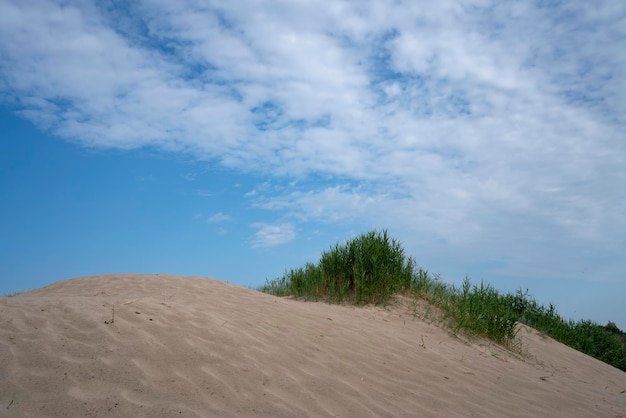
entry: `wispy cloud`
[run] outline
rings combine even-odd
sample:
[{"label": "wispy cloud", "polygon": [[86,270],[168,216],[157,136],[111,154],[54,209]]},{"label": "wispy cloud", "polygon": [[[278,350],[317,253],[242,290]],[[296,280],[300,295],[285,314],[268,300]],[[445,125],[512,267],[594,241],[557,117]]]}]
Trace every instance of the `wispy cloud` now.
[{"label": "wispy cloud", "polygon": [[196,195],[199,197],[206,198],[204,197],[209,197],[213,196],[213,194],[204,190],[202,190],[198,189],[197,191],[196,189]]},{"label": "wispy cloud", "polygon": [[193,1],[131,3],[125,11],[111,10],[94,2],[6,1],[0,3],[0,90],[4,102],[45,130],[88,146],[126,148],[149,146],[219,162],[224,166],[279,178],[304,180],[296,186],[260,187],[246,194],[257,206],[275,212],[289,223],[259,224],[254,246],[274,245],[294,239],[295,223],[307,219],[336,223],[355,218],[371,225],[393,225],[459,246],[459,254],[466,250],[518,254],[514,257],[502,257],[510,272],[533,261],[540,252],[547,265],[569,260],[567,253],[588,249],[590,259],[626,247],[626,199],[622,191],[626,180],[626,24],[626,4],[614,1],[549,3],[472,2],[442,1],[425,6],[416,2],[378,1],[310,3],[280,1],[267,3],[241,1],[201,7]]},{"label": "wispy cloud", "polygon": [[254,223],[250,226],[257,229],[251,244],[255,248],[270,247],[285,244],[295,239],[296,235],[295,226],[291,223],[286,222],[282,223],[271,224],[265,223]]},{"label": "wispy cloud", "polygon": [[208,223],[219,223],[232,220],[232,216],[225,214],[221,212],[218,212],[208,217],[207,220]]},{"label": "wispy cloud", "polygon": [[185,180],[191,182],[195,181],[197,176],[197,173],[191,172],[187,172],[180,176]]}]

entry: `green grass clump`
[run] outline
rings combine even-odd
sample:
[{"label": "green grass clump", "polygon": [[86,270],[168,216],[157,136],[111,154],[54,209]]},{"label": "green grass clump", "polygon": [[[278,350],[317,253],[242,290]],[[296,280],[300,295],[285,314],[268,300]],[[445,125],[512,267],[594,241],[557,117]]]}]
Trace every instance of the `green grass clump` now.
[{"label": "green grass clump", "polygon": [[283,277],[270,281],[260,288],[261,291],[278,295],[290,295],[311,300],[323,299],[338,303],[345,301],[357,303],[366,303],[385,304],[395,293],[410,289],[415,272],[415,260],[405,257],[403,249],[398,241],[389,237],[387,231],[372,231],[322,253],[320,261],[316,264],[307,263],[304,267],[287,271]]},{"label": "green grass clump", "polygon": [[23,290],[19,290],[11,292],[10,292],[0,295],[0,298],[6,297],[7,298],[13,297],[21,294],[26,292]]},{"label": "green grass clump", "polygon": [[532,327],[573,348],[614,366],[626,372],[626,336],[614,323],[610,322],[605,326],[601,326],[592,321],[586,320],[575,321],[562,319],[552,304],[547,308],[539,304],[526,293],[519,291],[514,295],[508,294],[502,297],[511,308],[517,317],[518,321]]},{"label": "green grass clump", "polygon": [[461,287],[447,284],[416,265],[414,259],[406,256],[398,241],[388,236],[387,230],[381,232],[373,231],[348,241],[343,245],[336,245],[322,254],[318,264],[308,263],[303,267],[286,271],[282,277],[269,281],[258,290],[279,296],[292,296],[309,300],[325,300],[332,304],[343,302],[385,304],[396,294],[401,293],[426,300],[441,311],[444,325],[454,331],[488,338],[509,348],[516,339],[518,322],[528,325],[573,348],[626,371],[626,335],[612,322],[603,327],[591,321],[567,321],[560,317],[551,303],[548,308],[538,304],[527,292],[501,294],[489,284],[472,285],[469,279],[465,279]]},{"label": "green grass clump", "polygon": [[452,320],[451,325],[454,329],[486,337],[498,343],[507,344],[515,339],[517,332],[516,326],[518,319],[514,313],[507,306],[501,295],[491,286],[482,282],[479,286],[472,286],[470,280],[466,277],[460,290],[452,286],[449,293],[450,300],[445,306],[445,311]]}]

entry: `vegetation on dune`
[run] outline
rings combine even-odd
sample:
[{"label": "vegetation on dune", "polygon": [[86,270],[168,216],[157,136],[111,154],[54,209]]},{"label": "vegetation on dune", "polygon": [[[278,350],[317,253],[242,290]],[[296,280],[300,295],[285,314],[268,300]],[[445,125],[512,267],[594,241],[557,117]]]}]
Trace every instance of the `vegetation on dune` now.
[{"label": "vegetation on dune", "polygon": [[501,294],[489,284],[472,285],[467,277],[461,287],[447,284],[418,266],[412,257],[406,257],[402,246],[384,230],[368,232],[322,253],[318,264],[308,263],[303,267],[286,271],[282,277],[269,281],[258,290],[279,296],[291,296],[308,300],[323,300],[333,303],[349,302],[359,304],[367,303],[386,304],[395,294],[402,294],[426,300],[441,311],[444,325],[455,332],[486,337],[498,343],[510,347],[516,340],[518,322],[532,327],[565,344],[625,371],[626,367],[626,335],[612,322],[604,326],[585,320],[576,322],[564,320],[552,304],[547,308],[539,304],[526,292]]},{"label": "vegetation on dune", "polygon": [[26,291],[20,290],[16,290],[18,291],[8,292],[10,293],[5,293],[1,295],[0,294],[0,298],[6,297],[7,298],[13,297],[21,294],[25,292]]},{"label": "vegetation on dune", "polygon": [[373,232],[359,236],[342,246],[338,245],[322,254],[318,264],[307,263],[304,267],[287,271],[283,277],[268,282],[259,290],[277,295],[289,295],[310,300],[322,299],[338,303],[345,301],[360,303],[385,303],[396,293],[410,288],[412,279],[415,275],[415,262],[410,258],[406,258],[400,244],[394,239],[390,239],[386,231],[381,233]]}]

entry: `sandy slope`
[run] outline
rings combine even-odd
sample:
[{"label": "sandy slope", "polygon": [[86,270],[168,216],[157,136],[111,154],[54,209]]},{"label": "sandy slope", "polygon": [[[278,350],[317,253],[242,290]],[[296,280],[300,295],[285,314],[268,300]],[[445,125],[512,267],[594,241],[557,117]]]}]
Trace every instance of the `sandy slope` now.
[{"label": "sandy slope", "polygon": [[405,306],[391,308],[339,306],[282,299],[211,279],[157,275],[111,275],[63,281],[19,296],[0,300],[0,416],[153,417],[256,416],[279,417],[323,416],[342,417],[393,416],[560,417],[626,417],[626,374],[525,328],[521,331],[530,356],[522,360],[491,344],[468,344],[439,328],[412,317]]}]

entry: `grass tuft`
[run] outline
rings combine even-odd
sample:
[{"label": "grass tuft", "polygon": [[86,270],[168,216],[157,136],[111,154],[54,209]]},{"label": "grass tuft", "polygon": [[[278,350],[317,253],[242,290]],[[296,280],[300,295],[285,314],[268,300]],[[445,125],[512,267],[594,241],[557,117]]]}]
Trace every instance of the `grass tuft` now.
[{"label": "grass tuft", "polygon": [[626,371],[626,335],[612,321],[603,327],[591,321],[567,321],[560,317],[551,303],[548,308],[538,304],[527,292],[501,294],[489,284],[472,285],[470,279],[466,278],[460,287],[444,283],[437,275],[430,275],[427,270],[418,267],[412,257],[407,257],[400,243],[383,230],[369,232],[323,252],[318,264],[308,263],[303,267],[286,271],[282,277],[267,281],[258,290],[278,296],[291,296],[308,300],[324,300],[330,303],[385,304],[396,294],[410,294],[416,299],[425,300],[440,310],[445,325],[453,331],[488,338],[497,343],[512,348],[516,345],[517,323],[524,323],[569,346]]},{"label": "grass tuft", "polygon": [[26,292],[27,291],[21,290],[16,290],[16,291],[5,293],[1,295],[0,294],[0,298],[8,298],[16,296]]},{"label": "grass tuft", "polygon": [[372,231],[349,241],[343,245],[338,245],[322,253],[320,260],[317,264],[307,263],[304,267],[287,271],[283,277],[268,281],[259,290],[277,295],[288,295],[309,300],[325,300],[336,303],[347,301],[359,304],[363,303],[386,304],[394,294],[411,288],[413,279],[420,276],[414,260],[405,256],[403,249],[398,241],[389,237],[387,231],[378,232]]}]

